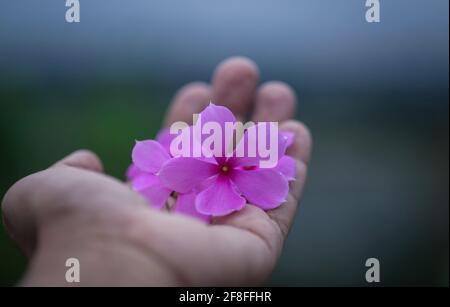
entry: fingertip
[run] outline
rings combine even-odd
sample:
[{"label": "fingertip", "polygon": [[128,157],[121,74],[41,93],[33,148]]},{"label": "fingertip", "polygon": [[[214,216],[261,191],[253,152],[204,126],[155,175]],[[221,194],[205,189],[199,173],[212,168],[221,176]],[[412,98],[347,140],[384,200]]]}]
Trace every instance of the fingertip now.
[{"label": "fingertip", "polygon": [[254,61],[247,57],[241,56],[235,56],[226,59],[219,63],[216,68],[214,74],[214,78],[222,74],[231,74],[232,76],[237,73],[239,74],[241,73],[248,77],[258,78],[259,74],[259,70],[257,65]]},{"label": "fingertip", "polygon": [[103,172],[103,165],[100,159],[96,154],[89,150],[84,149],[80,149],[72,153],[55,164],[55,166],[64,165],[79,168],[81,168],[97,172]]},{"label": "fingertip", "polygon": [[296,95],[294,89],[288,84],[284,82],[280,81],[267,81],[260,86],[259,92],[260,94],[264,94],[269,96],[280,97],[290,101],[291,103],[295,103],[296,101]]},{"label": "fingertip", "polygon": [[292,145],[287,149],[287,154],[307,164],[309,163],[311,154],[312,146],[312,137],[309,129],[302,123],[298,121],[293,120],[289,120],[284,122],[280,126],[280,130],[284,131],[288,131],[294,133],[294,141]]},{"label": "fingertip", "polygon": [[204,97],[209,95],[210,93],[210,85],[204,82],[196,81],[198,82],[192,82],[185,85],[178,90],[175,95],[175,100],[179,100],[181,98],[196,98],[200,96]]},{"label": "fingertip", "polygon": [[165,126],[169,126],[175,122],[180,121],[186,122],[192,124],[192,115],[200,112],[207,106],[210,101],[212,97],[211,92],[211,88],[209,84],[202,82],[194,82],[186,85],[179,89],[175,95],[172,103],[165,120]]},{"label": "fingertip", "polygon": [[297,104],[297,98],[295,92],[292,87],[285,83],[280,81],[269,81],[260,86],[257,92],[255,109],[253,119],[256,121],[283,121],[292,118],[294,115]]},{"label": "fingertip", "polygon": [[259,70],[257,65],[249,58],[239,56],[237,57],[233,57],[225,60],[218,65],[214,73],[212,82],[213,90],[213,102],[228,107],[237,117],[244,118],[250,111],[259,77]]}]

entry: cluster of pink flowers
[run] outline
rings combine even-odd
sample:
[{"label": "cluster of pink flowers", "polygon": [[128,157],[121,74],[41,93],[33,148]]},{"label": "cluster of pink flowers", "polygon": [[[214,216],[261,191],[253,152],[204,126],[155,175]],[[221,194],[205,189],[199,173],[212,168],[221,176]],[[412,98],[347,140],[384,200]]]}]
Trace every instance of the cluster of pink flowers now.
[{"label": "cluster of pink flowers", "polygon": [[[284,153],[293,142],[293,134],[286,132],[279,132],[278,145],[278,162],[274,168],[259,168],[261,156],[252,157],[248,156],[243,157],[219,155],[211,157],[173,157],[170,152],[170,144],[176,136],[169,134],[169,129],[163,129],[154,140],[137,141],[132,152],[132,163],[127,172],[127,176],[131,183],[134,190],[140,193],[155,207],[160,208],[164,207],[171,194],[176,192],[175,212],[189,215],[208,222],[212,216],[223,216],[242,209],[247,202],[266,210],[273,209],[281,205],[287,199],[289,182],[295,178],[295,160]],[[214,122],[223,125],[227,122],[236,122],[235,118],[231,111],[225,107],[211,104],[200,113],[203,123]],[[245,131],[243,140],[247,137]]]}]

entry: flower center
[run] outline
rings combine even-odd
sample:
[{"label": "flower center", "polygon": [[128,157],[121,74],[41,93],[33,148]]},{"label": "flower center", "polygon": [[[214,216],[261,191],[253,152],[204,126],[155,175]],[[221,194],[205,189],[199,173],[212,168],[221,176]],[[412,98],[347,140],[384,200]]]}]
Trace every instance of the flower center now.
[{"label": "flower center", "polygon": [[223,165],[225,166],[222,166],[221,170],[223,171],[221,172],[227,173],[229,171],[229,167],[227,165]]}]

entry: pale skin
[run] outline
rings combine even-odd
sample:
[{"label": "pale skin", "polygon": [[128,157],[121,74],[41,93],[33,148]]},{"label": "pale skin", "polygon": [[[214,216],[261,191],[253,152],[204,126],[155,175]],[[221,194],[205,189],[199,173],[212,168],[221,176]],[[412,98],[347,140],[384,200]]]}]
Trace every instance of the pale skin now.
[{"label": "pale skin", "polygon": [[[165,119],[166,126],[176,121],[192,122],[192,114],[200,112],[210,101],[230,108],[239,119],[257,121],[279,121],[281,129],[295,133],[294,143],[287,152],[297,159],[297,178],[291,185],[287,201],[278,208],[267,212],[249,204],[242,210],[226,217],[215,218],[210,226],[191,218],[151,208],[142,197],[130,189],[129,185],[103,173],[102,161],[93,153],[86,150],[76,151],[47,169],[24,178],[13,185],[4,197],[2,204],[4,224],[11,237],[30,260],[25,274],[19,284],[26,286],[63,286],[74,285],[95,286],[99,285],[120,286],[242,286],[261,285],[268,279],[276,264],[293,221],[303,189],[312,143],[309,131],[302,123],[292,120],[297,103],[295,94],[289,86],[279,81],[268,82],[258,87],[258,68],[250,59],[235,57],[222,62],[215,71],[211,84],[197,82],[184,86],[175,96]],[[81,281],[77,284],[70,284],[65,281],[66,259],[73,257],[80,260]]]}]

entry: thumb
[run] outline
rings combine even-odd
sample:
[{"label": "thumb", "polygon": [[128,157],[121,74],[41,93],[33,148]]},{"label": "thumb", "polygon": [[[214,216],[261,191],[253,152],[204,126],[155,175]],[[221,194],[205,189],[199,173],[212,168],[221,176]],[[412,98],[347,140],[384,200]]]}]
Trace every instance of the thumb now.
[{"label": "thumb", "polygon": [[102,173],[103,171],[103,166],[101,161],[96,154],[88,150],[78,150],[67,156],[53,165],[55,168],[62,165],[89,170]]},{"label": "thumb", "polygon": [[86,150],[78,150],[53,165],[50,169],[39,172],[26,177],[17,182],[8,190],[3,199],[2,204],[2,215],[3,223],[10,236],[19,246],[25,254],[30,257],[35,248],[37,233],[37,220],[36,211],[44,208],[34,204],[38,194],[41,198],[45,193],[41,187],[43,182],[49,179],[49,171],[66,166],[89,170],[97,172],[102,172],[103,168],[101,161],[94,153]]}]

